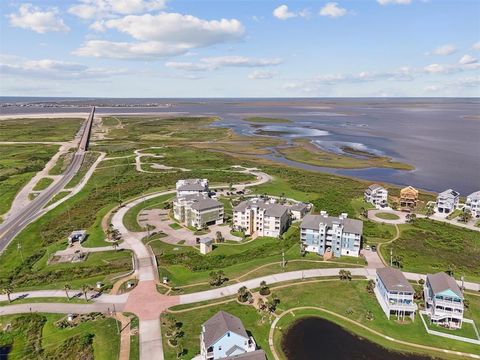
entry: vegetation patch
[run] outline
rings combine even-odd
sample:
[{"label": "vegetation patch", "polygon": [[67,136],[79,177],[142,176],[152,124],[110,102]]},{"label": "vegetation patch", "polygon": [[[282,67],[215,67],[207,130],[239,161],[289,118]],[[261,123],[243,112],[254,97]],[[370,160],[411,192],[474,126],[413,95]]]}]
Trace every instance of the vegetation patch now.
[{"label": "vegetation patch", "polygon": [[36,142],[34,141],[53,142],[68,141],[72,140],[79,129],[84,119],[76,118],[16,118],[14,119],[5,119],[0,122],[0,141],[29,141]]},{"label": "vegetation patch", "polygon": [[54,180],[51,178],[41,178],[35,185],[32,190],[35,191],[41,191],[45,189],[52,184]]},{"label": "vegetation patch", "polygon": [[400,218],[399,216],[393,213],[383,212],[379,212],[381,213],[376,213],[375,216],[381,219],[388,220],[399,220]]}]

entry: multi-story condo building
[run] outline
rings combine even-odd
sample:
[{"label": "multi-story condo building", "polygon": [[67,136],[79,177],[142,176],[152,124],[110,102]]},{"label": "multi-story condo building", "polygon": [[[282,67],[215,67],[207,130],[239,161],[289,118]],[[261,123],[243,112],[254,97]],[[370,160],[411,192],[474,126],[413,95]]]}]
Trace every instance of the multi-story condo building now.
[{"label": "multi-story condo building", "polygon": [[200,194],[208,194],[209,190],[209,184],[207,179],[182,179],[177,181],[176,186],[177,196],[179,197],[187,195]]},{"label": "multi-story condo building", "polygon": [[374,290],[376,297],[384,312],[389,319],[392,314],[397,316],[397,318],[403,318],[407,316],[414,320],[417,307],[414,301],[414,290],[401,271],[397,269],[386,267],[388,268],[381,268],[376,270],[376,285]]},{"label": "multi-story condo building", "polygon": [[383,187],[377,184],[372,184],[365,190],[364,195],[364,200],[367,202],[372,204],[377,207],[386,207],[388,203],[387,204],[388,198],[388,191]]},{"label": "multi-story condo building", "polygon": [[203,324],[200,336],[200,353],[199,360],[231,359],[252,360],[265,360],[266,358],[264,350],[256,350],[256,345],[253,337],[248,335],[240,319],[224,311],[220,311],[215,315]]},{"label": "multi-story condo building", "polygon": [[266,201],[258,198],[254,198],[242,202],[233,209],[233,225],[234,229],[244,231],[246,235],[253,236],[262,236],[277,237],[286,231],[290,223],[290,217],[288,207],[275,203],[275,200],[270,200]]},{"label": "multi-story condo building", "polygon": [[418,200],[418,190],[411,186],[409,186],[402,189],[401,188],[400,195],[400,206],[402,210],[411,210],[415,208],[417,204]]},{"label": "multi-story condo building", "polygon": [[351,256],[359,256],[361,241],[363,230],[363,222],[359,220],[349,219],[345,213],[337,217],[328,216],[327,212],[322,211],[320,215],[307,215],[302,222],[300,228],[300,238],[306,252],[313,252],[322,255],[331,252],[334,256],[339,257],[344,255]]},{"label": "multi-story condo building", "polygon": [[448,214],[456,209],[459,202],[460,194],[452,189],[449,189],[444,191],[437,196],[435,207],[436,207],[438,213]]},{"label": "multi-story condo building", "polygon": [[219,224],[223,223],[224,215],[224,205],[220,202],[211,198],[204,194],[195,194],[191,195],[187,195],[175,198],[173,202],[173,210],[174,218],[185,225],[200,229],[208,225]]},{"label": "multi-story condo building", "polygon": [[432,274],[428,274],[424,287],[425,309],[432,323],[442,324],[452,328],[461,328],[463,319],[464,309],[464,298],[462,292],[455,279],[443,272]]},{"label": "multi-story condo building", "polygon": [[480,191],[477,191],[467,196],[465,204],[464,209],[470,211],[472,215],[472,217],[476,218],[480,218]]}]

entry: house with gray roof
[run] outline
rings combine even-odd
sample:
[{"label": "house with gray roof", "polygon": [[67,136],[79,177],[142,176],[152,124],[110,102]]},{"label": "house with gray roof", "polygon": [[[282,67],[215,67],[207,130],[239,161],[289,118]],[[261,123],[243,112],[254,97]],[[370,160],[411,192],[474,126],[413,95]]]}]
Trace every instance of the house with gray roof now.
[{"label": "house with gray roof", "polygon": [[464,297],[462,291],[454,278],[443,272],[433,274],[428,274],[424,287],[425,309],[432,323],[441,324],[453,328],[461,328],[462,326],[464,310]]},{"label": "house with gray roof", "polygon": [[186,226],[193,227],[197,229],[201,229],[207,226],[215,224],[222,224],[224,219],[224,205],[220,202],[211,198],[205,194],[189,194],[191,195],[177,196],[173,201],[173,210],[174,218]]},{"label": "house with gray roof", "polygon": [[303,248],[306,252],[312,252],[324,256],[332,255],[336,257],[347,256],[353,256],[358,257],[360,251],[361,239],[363,232],[363,221],[352,219],[348,219],[348,214],[344,213],[337,217],[329,216],[326,211],[321,211],[320,215],[306,215],[300,226],[300,237]]},{"label": "house with gray roof", "polygon": [[480,191],[477,191],[473,193],[469,195],[468,195],[465,202],[464,211],[466,210],[470,211],[471,214],[473,218],[479,218],[480,216]]},{"label": "house with gray roof", "polygon": [[378,208],[386,207],[388,204],[388,191],[383,187],[377,184],[371,184],[364,192],[364,200],[369,203],[370,203]]},{"label": "house with gray roof", "polygon": [[443,214],[448,214],[456,209],[458,205],[460,197],[459,193],[451,189],[448,189],[438,194],[436,201],[435,207],[437,212]]},{"label": "house with gray roof", "polygon": [[278,237],[287,230],[290,223],[289,207],[276,203],[276,199],[266,200],[258,198],[254,198],[242,202],[233,208],[233,227],[235,230],[244,231],[247,236],[263,236]]},{"label": "house with gray roof", "polygon": [[208,194],[209,190],[209,184],[208,179],[182,179],[177,181],[176,186],[177,196],[180,197],[188,195],[199,194]]},{"label": "house with gray roof", "polygon": [[239,318],[223,311],[220,311],[203,324],[200,337],[200,345],[201,353],[199,358],[203,360],[228,359],[253,360],[265,360],[265,353],[261,350],[256,350],[256,345],[253,337],[248,334]]},{"label": "house with gray roof", "polygon": [[376,270],[376,276],[374,292],[379,303],[387,317],[389,320],[391,315],[396,315],[397,319],[400,318],[402,319],[407,316],[414,320],[417,307],[414,301],[414,297],[415,291],[411,285],[400,270],[388,267],[386,268],[380,268]]}]

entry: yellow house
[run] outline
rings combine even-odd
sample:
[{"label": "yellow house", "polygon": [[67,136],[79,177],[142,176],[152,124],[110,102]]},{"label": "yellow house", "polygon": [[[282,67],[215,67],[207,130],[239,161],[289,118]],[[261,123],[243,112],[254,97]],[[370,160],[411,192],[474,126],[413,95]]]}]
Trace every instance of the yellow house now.
[{"label": "yellow house", "polygon": [[418,199],[418,190],[411,186],[409,186],[402,189],[401,188],[400,195],[400,206],[402,210],[409,210],[413,209],[417,205]]}]

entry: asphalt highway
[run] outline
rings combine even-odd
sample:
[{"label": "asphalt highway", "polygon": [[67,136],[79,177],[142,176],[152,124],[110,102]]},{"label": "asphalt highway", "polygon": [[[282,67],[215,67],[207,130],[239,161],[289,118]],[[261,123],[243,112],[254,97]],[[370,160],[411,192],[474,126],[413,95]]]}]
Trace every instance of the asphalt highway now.
[{"label": "asphalt highway", "polygon": [[60,180],[52,186],[44,191],[20,211],[12,215],[5,223],[0,226],[0,252],[1,254],[4,250],[20,231],[36,218],[38,214],[42,209],[57,193],[63,189],[79,170],[84,158],[85,152],[88,148],[89,139],[95,111],[95,107],[93,107],[84,127],[83,133],[79,143],[79,146],[71,162]]}]

